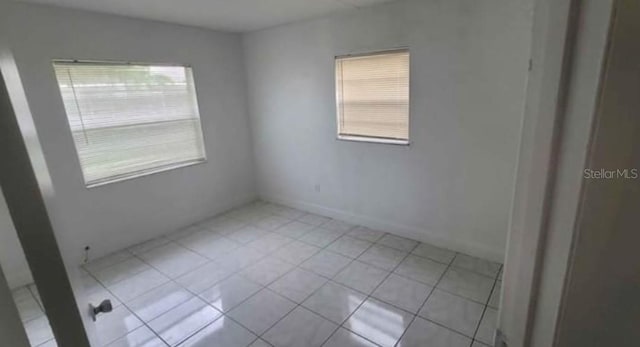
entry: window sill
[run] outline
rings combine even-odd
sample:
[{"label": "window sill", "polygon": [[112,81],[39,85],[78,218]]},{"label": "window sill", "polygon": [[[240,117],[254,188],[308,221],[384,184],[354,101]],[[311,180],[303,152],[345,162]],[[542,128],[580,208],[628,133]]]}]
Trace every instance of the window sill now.
[{"label": "window sill", "polygon": [[89,182],[85,184],[86,188],[90,189],[99,187],[111,184],[134,179],[163,172],[186,167],[205,163],[207,159],[200,159],[186,162],[178,163],[146,170],[103,179],[101,180]]},{"label": "window sill", "polygon": [[403,146],[407,146],[411,145],[409,140],[392,139],[383,138],[369,137],[359,136],[341,135],[337,135],[337,140],[345,141],[362,142],[371,143],[386,144]]}]

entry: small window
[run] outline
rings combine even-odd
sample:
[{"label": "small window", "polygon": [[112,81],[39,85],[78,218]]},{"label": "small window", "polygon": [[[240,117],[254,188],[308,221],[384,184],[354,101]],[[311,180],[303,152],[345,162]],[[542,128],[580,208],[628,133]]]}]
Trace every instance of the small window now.
[{"label": "small window", "polygon": [[336,57],[336,69],[337,129],[339,139],[400,144],[409,144],[409,54],[408,50],[382,52],[364,55]]},{"label": "small window", "polygon": [[54,61],[54,68],[85,181],[86,186],[94,186],[203,162],[205,155],[201,126],[191,67],[186,66],[142,65],[123,63],[106,63]]}]

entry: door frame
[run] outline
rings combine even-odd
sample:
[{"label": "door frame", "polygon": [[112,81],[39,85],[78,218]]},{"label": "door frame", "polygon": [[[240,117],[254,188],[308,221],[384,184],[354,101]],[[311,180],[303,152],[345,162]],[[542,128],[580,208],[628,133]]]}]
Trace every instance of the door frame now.
[{"label": "door frame", "polygon": [[606,50],[615,0],[537,0],[534,8],[531,56],[531,69],[529,75],[516,182],[507,247],[496,346],[533,346],[548,347],[554,345],[559,312],[562,306],[562,294],[569,264],[583,181],[583,170],[586,163],[600,88]]},{"label": "door frame", "polygon": [[[637,226],[640,203],[640,127],[638,90],[640,86],[640,42],[637,35],[640,30],[640,3],[636,0],[615,0],[610,23],[600,86],[597,97],[594,119],[592,125],[575,223],[569,246],[569,262],[562,290],[554,342],[554,346],[636,346],[640,338],[640,331],[636,328],[640,318],[638,294],[640,289],[640,254],[636,251],[640,240]],[[593,177],[592,171],[609,170],[608,178]]]}]

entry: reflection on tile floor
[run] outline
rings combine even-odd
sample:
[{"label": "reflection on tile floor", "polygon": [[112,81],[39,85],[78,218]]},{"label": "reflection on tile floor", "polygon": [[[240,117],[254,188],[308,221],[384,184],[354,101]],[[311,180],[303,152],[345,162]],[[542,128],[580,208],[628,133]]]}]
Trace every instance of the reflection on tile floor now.
[{"label": "reflection on tile floor", "polygon": [[[105,299],[111,299],[115,311],[99,317],[96,329],[104,346],[115,347],[219,346],[224,347],[270,346],[281,347],[339,347],[362,346],[428,347],[491,346],[497,313],[502,265],[393,235],[283,206],[264,202],[255,202],[179,231],[142,243],[84,265],[84,284],[90,299],[96,304]],[[56,347],[53,336],[34,285],[14,290],[14,298],[33,347]]]}]

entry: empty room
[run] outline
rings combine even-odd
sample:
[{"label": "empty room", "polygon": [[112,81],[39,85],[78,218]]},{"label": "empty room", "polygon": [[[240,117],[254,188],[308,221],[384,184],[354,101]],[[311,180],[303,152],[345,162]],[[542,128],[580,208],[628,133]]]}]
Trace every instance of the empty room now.
[{"label": "empty room", "polygon": [[[579,327],[605,325],[573,320],[591,293],[577,290],[595,255],[605,253],[577,247],[575,239],[590,240],[586,208],[590,184],[636,192],[638,169],[623,163],[633,155],[607,156],[610,164],[628,171],[613,180],[596,180],[600,161],[588,155],[609,142],[631,143],[638,122],[618,120],[616,135],[595,137],[595,127],[606,123],[607,91],[615,88],[616,54],[628,40],[613,22],[616,0],[590,1],[500,0],[301,0],[135,1],[24,0],[0,2],[0,64],[2,75],[0,242],[1,345],[9,347],[321,347],[414,347],[577,346]],[[593,346],[613,329],[590,329]],[[614,95],[619,104],[631,108],[634,98]],[[632,309],[616,317],[633,317]],[[616,223],[619,230],[634,223]],[[638,13],[632,3],[626,13]]]}]

